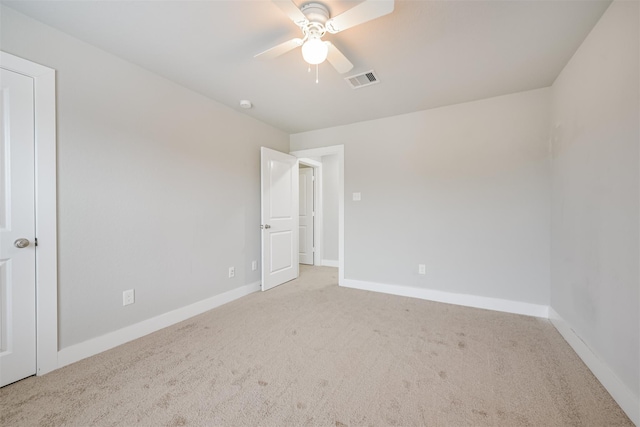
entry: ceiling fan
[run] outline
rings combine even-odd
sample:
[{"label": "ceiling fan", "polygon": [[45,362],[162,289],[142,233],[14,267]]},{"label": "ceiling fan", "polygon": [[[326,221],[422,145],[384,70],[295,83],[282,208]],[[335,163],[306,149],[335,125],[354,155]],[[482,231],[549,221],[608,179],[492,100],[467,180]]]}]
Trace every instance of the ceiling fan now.
[{"label": "ceiling fan", "polygon": [[300,9],[290,0],[271,0],[302,30],[303,38],[295,38],[280,44],[256,55],[253,57],[264,59],[272,59],[301,46],[304,60],[310,65],[317,65],[327,60],[340,74],[345,73],[352,69],[353,65],[335,45],[328,41],[323,41],[322,37],[328,32],[334,34],[388,14],[394,10],[394,0],[366,0],[336,17],[330,17],[329,9],[323,4],[315,1],[304,4]]}]

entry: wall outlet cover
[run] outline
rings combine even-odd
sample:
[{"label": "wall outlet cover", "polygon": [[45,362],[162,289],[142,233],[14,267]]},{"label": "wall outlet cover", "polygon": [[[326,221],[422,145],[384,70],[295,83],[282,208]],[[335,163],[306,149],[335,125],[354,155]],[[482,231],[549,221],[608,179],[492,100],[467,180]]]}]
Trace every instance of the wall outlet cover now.
[{"label": "wall outlet cover", "polygon": [[129,305],[134,303],[135,301],[135,294],[133,289],[129,290],[123,291],[123,306]]}]

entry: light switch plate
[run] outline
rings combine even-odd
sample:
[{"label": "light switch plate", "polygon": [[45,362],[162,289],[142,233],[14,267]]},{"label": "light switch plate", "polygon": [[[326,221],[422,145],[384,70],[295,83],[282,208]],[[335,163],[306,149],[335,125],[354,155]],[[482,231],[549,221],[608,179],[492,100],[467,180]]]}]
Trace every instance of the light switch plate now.
[{"label": "light switch plate", "polygon": [[359,192],[354,192],[353,195],[353,201],[360,201],[361,199],[361,193]]}]

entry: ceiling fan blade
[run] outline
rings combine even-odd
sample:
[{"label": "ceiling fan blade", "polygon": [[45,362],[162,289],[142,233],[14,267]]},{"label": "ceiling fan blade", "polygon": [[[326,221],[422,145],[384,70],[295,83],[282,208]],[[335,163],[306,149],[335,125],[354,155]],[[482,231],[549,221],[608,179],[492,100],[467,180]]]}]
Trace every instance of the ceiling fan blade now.
[{"label": "ceiling fan blade", "polygon": [[394,9],[394,0],[365,0],[365,1],[337,16],[328,20],[325,25],[328,31],[334,34],[352,27],[391,13]]},{"label": "ceiling fan blade", "polygon": [[308,21],[306,17],[294,3],[290,0],[272,0],[274,4],[280,8],[297,26],[302,26],[307,25]]},{"label": "ceiling fan blade", "polygon": [[349,71],[353,68],[353,64],[347,59],[341,51],[330,42],[327,41],[328,51],[327,59],[336,70],[341,74],[345,73]]},{"label": "ceiling fan blade", "polygon": [[303,40],[299,38],[295,38],[275,46],[267,50],[262,52],[255,55],[254,58],[267,59],[272,59],[281,55],[303,44]]}]

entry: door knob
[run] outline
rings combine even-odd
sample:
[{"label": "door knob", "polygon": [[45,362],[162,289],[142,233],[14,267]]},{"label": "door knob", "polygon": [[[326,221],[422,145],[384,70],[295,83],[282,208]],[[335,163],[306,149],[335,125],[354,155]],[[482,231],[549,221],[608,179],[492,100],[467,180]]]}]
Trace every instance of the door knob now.
[{"label": "door knob", "polygon": [[30,244],[29,240],[24,238],[19,238],[14,242],[14,246],[18,248],[25,248],[29,246]]},{"label": "door knob", "polygon": [[268,224],[266,224],[265,227],[265,229],[269,229],[272,227]]}]

